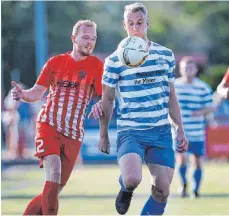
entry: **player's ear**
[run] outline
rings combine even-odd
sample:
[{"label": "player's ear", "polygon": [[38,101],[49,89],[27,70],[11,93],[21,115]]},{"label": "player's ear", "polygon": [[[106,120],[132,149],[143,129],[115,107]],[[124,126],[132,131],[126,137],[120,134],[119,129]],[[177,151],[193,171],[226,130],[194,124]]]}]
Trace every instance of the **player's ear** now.
[{"label": "player's ear", "polygon": [[75,43],[76,41],[76,36],[75,35],[71,35],[72,43]]},{"label": "player's ear", "polygon": [[149,18],[147,18],[147,29],[148,29],[150,25],[149,24]]},{"label": "player's ear", "polygon": [[125,22],[125,20],[122,21],[124,30],[127,30]]}]

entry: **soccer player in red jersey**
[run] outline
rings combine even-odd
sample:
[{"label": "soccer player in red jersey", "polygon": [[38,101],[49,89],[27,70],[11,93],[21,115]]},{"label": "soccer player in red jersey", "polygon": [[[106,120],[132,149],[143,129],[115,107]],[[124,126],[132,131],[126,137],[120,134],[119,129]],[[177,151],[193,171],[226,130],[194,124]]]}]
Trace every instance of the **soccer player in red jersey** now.
[{"label": "soccer player in red jersey", "polygon": [[224,76],[224,77],[221,82],[217,88],[217,93],[224,98],[229,99],[229,66],[226,73]]},{"label": "soccer player in red jersey", "polygon": [[67,182],[72,171],[79,152],[84,134],[84,123],[87,107],[92,97],[96,95],[101,96],[102,92],[101,81],[103,70],[103,63],[97,58],[91,55],[95,46],[97,37],[96,24],[89,20],[80,20],[74,26],[71,38],[73,45],[73,51],[55,56],[49,59],[44,66],[36,83],[31,89],[23,90],[19,85],[12,81],[13,88],[11,93],[14,100],[21,100],[27,102],[35,102],[41,99],[48,88],[49,93],[37,119],[36,130],[36,152],[35,156],[40,159],[40,167],[44,167],[45,173],[45,182],[43,192],[31,201],[25,210],[24,215],[57,215],[58,211],[58,194]]}]

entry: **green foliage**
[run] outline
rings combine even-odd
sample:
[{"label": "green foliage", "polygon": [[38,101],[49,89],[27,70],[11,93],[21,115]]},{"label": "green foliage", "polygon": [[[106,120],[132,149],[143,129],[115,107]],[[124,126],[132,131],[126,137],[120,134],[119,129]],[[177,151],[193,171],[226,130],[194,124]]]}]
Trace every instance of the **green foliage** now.
[{"label": "green foliage", "polygon": [[[229,22],[229,4],[225,2],[174,1],[176,2],[164,1],[160,2],[156,1],[144,2],[148,9],[150,24],[148,35],[150,39],[173,50],[175,54],[186,53],[203,53],[209,57],[209,64],[228,64],[229,48],[228,44],[229,32],[228,24]],[[123,16],[123,9],[126,4],[130,4],[132,2],[110,1],[95,2],[89,1],[46,1],[48,30],[48,47],[49,55],[65,52],[71,50],[72,46],[70,38],[72,28],[76,21],[80,19],[90,19],[95,21],[98,26],[98,38],[95,52],[101,52],[106,55],[110,54],[116,49],[117,45],[126,34],[122,24]],[[13,69],[18,68],[21,72],[21,81],[31,88],[36,79],[35,70],[34,20],[34,1],[1,1],[2,18],[2,66],[4,73],[4,87],[7,92],[10,87],[10,74]]]},{"label": "green foliage", "polygon": [[216,90],[217,87],[221,81],[225,73],[228,66],[229,65],[225,65],[221,64],[223,65],[213,65],[208,68],[208,72],[207,73],[203,73],[198,77],[202,80],[208,83],[213,89],[214,90]]}]

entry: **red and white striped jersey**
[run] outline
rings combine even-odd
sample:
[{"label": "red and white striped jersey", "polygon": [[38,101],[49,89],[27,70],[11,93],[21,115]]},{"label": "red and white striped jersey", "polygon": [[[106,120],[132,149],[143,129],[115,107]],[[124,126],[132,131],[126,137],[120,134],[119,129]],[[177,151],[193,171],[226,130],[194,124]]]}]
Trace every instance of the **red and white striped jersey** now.
[{"label": "red and white striped jersey", "polygon": [[102,90],[101,82],[103,71],[103,64],[99,59],[94,56],[88,56],[85,60],[79,61],[75,61],[71,56],[69,52],[65,54],[58,55],[49,59],[42,69],[41,73],[36,83],[37,84],[49,88],[49,93],[46,99],[46,102],[43,106],[38,116],[37,122],[45,122],[54,127],[62,134],[70,138],[82,141],[84,134],[84,121],[88,105],[91,99],[94,94],[101,96]]}]

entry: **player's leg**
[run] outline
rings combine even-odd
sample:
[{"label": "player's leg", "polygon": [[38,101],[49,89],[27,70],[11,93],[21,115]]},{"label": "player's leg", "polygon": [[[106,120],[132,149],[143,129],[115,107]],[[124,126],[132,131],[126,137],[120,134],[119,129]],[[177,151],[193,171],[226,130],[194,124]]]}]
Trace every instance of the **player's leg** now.
[{"label": "player's leg", "polygon": [[193,190],[193,194],[196,198],[200,196],[199,191],[200,186],[202,179],[203,174],[202,161],[202,156],[198,155],[193,155],[195,169],[193,175],[194,185]]},{"label": "player's leg", "polygon": [[205,149],[205,143],[203,142],[190,142],[188,151],[193,155],[192,160],[193,158],[193,162],[195,169],[194,168],[193,178],[194,186],[192,191],[193,193],[192,197],[199,197],[199,189],[202,179],[203,174],[202,163],[202,156],[204,155]]},{"label": "player's leg", "polygon": [[180,177],[182,186],[181,191],[181,195],[182,197],[186,197],[187,195],[187,184],[188,186],[187,181],[187,159],[188,161],[187,153],[177,153],[178,165],[179,163],[178,168]]},{"label": "player's leg", "polygon": [[[43,123],[38,123],[36,126],[36,139],[35,137],[36,145],[36,156],[40,158],[40,166],[42,169],[43,165],[43,158],[46,156],[54,154],[58,155],[60,151],[60,145],[59,140],[56,136],[56,130],[52,127],[47,124]],[[42,196],[43,192],[41,194],[34,198],[28,205],[24,213],[24,215],[42,215],[42,209],[41,205],[42,201]]]},{"label": "player's leg", "polygon": [[115,202],[117,212],[120,214],[124,214],[128,211],[133,193],[134,189],[138,186],[141,181],[142,177],[142,162],[144,155],[144,150],[140,148],[139,144],[138,143],[133,134],[131,134],[127,131],[128,132],[122,132],[118,134],[117,145],[117,158],[121,173],[121,176],[119,177],[119,181],[121,188]]},{"label": "player's leg", "polygon": [[60,185],[61,177],[61,163],[60,156],[55,154],[53,154],[47,156],[43,158],[43,163],[45,174],[45,183],[44,188],[42,194],[42,213],[45,215],[56,215],[58,211],[58,194]]},{"label": "player's leg", "polygon": [[142,210],[141,215],[162,215],[166,206],[167,202],[167,199],[170,193],[170,185],[174,174],[175,158],[173,149],[169,149],[153,147],[147,151],[146,156],[146,162],[148,166],[151,176],[152,182],[151,195],[147,201],[146,202]]}]

